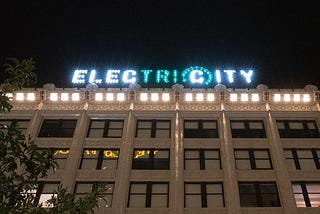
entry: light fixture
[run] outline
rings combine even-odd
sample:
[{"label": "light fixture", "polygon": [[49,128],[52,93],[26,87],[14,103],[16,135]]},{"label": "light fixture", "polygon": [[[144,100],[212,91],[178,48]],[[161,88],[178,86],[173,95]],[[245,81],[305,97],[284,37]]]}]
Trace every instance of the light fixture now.
[{"label": "light fixture", "polygon": [[274,101],[276,102],[280,102],[281,100],[281,95],[279,94],[274,94]]},{"label": "light fixture", "polygon": [[25,100],[24,99],[24,94],[22,93],[16,93],[16,100],[21,101]]},{"label": "light fixture", "polygon": [[196,100],[199,101],[203,101],[204,99],[203,93],[197,93],[196,96]]},{"label": "light fixture", "polygon": [[79,101],[80,99],[80,94],[78,93],[72,93],[72,101]]},{"label": "light fixture", "polygon": [[192,101],[193,99],[193,94],[191,93],[186,93],[185,96],[185,101]]},{"label": "light fixture", "polygon": [[103,94],[101,93],[96,93],[95,96],[95,101],[102,101],[103,99]]},{"label": "light fixture", "polygon": [[300,100],[300,94],[294,94],[293,101],[295,102],[299,102]]},{"label": "light fixture", "polygon": [[106,100],[109,101],[113,101],[114,99],[114,94],[112,93],[106,93]]},{"label": "light fixture", "polygon": [[290,100],[290,94],[284,94],[284,100],[285,102],[289,102]]},{"label": "light fixture", "polygon": [[125,97],[124,93],[117,93],[117,101],[124,101],[125,99]]},{"label": "light fixture", "polygon": [[151,93],[151,100],[154,101],[158,101],[159,99],[159,94],[157,93]]},{"label": "light fixture", "polygon": [[69,99],[69,94],[67,93],[61,93],[61,100],[64,101],[68,101]]},{"label": "light fixture", "polygon": [[148,94],[146,93],[140,93],[140,101],[147,101],[148,99]]},{"label": "light fixture", "polygon": [[303,97],[303,102],[310,102],[310,95],[308,94],[304,94]]},{"label": "light fixture", "polygon": [[259,94],[255,93],[251,95],[251,100],[254,102],[258,102],[259,100]]},{"label": "light fixture", "polygon": [[248,94],[246,93],[242,93],[241,96],[241,101],[245,102],[248,101]]},{"label": "light fixture", "polygon": [[231,93],[230,96],[230,101],[237,101],[237,94],[235,93]]},{"label": "light fixture", "polygon": [[35,99],[35,93],[27,93],[27,100],[30,101],[34,101]]},{"label": "light fixture", "polygon": [[207,101],[211,101],[210,102],[214,101],[214,94],[212,93],[208,93],[207,96]]},{"label": "light fixture", "polygon": [[58,94],[56,93],[50,93],[50,100],[53,101],[57,101],[58,99]]},{"label": "light fixture", "polygon": [[162,96],[162,101],[169,101],[170,99],[170,94],[168,93],[163,93]]}]

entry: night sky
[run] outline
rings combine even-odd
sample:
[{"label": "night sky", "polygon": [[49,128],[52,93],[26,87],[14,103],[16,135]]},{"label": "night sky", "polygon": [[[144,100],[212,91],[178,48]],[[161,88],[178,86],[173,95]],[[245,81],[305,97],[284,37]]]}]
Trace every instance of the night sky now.
[{"label": "night sky", "polygon": [[149,1],[107,1],[103,4],[98,4],[91,1],[66,1],[62,3],[58,1],[20,1],[5,1],[0,8],[1,27],[0,48],[0,63],[3,64],[5,58],[14,57],[21,59],[31,57],[37,62],[38,74],[38,87],[42,87],[43,83],[52,82],[58,87],[71,87],[71,73],[76,68],[95,68],[101,72],[108,68],[163,69],[175,69],[182,70],[190,66],[197,65],[210,69],[219,68],[254,68],[256,77],[250,87],[255,87],[259,84],[265,84],[272,88],[302,88],[309,83],[320,87],[320,13],[318,7],[306,2],[262,0],[254,1],[241,0],[237,1],[203,1],[199,0],[192,4],[187,1],[176,2],[154,1]]}]

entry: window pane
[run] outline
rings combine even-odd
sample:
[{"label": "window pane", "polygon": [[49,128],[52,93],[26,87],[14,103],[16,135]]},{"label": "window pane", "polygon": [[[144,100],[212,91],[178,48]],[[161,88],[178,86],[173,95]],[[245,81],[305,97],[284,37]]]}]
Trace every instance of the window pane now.
[{"label": "window pane", "polygon": [[185,187],[185,192],[189,194],[194,193],[192,194],[197,193],[201,193],[201,188],[200,184],[186,184]]},{"label": "window pane", "polygon": [[306,184],[306,186],[308,193],[320,193],[320,184]]},{"label": "window pane", "polygon": [[263,129],[263,123],[261,122],[249,122],[249,128],[252,129]]},{"label": "window pane", "polygon": [[301,185],[297,184],[293,184],[292,187],[294,193],[302,193],[302,190]]},{"label": "window pane", "polygon": [[300,168],[303,170],[315,170],[317,169],[315,163],[313,159],[299,159]]},{"label": "window pane", "polygon": [[249,152],[245,150],[239,150],[235,151],[235,158],[249,158]]},{"label": "window pane", "polygon": [[125,122],[121,121],[110,121],[109,124],[109,128],[114,129],[122,129],[123,127],[123,123]]},{"label": "window pane", "polygon": [[303,194],[294,194],[295,199],[297,207],[306,207],[306,205],[304,199]]},{"label": "window pane", "polygon": [[207,184],[206,187],[207,193],[222,193],[222,185],[220,184]]},{"label": "window pane", "polygon": [[285,125],[284,122],[278,122],[276,123],[278,128],[279,129],[285,129]]},{"label": "window pane", "polygon": [[198,129],[198,122],[196,121],[185,121],[184,126],[185,129]]},{"label": "window pane", "polygon": [[286,163],[288,170],[295,170],[296,168],[295,163],[293,159],[288,159],[287,158]]},{"label": "window pane", "polygon": [[268,160],[255,160],[256,168],[259,169],[269,169],[271,168],[270,161]]},{"label": "window pane", "polygon": [[168,191],[168,185],[166,184],[153,184],[152,187],[152,191],[153,195],[155,193],[167,193]]},{"label": "window pane", "polygon": [[303,124],[302,122],[289,122],[288,125],[289,123],[289,128],[292,129],[304,129]]},{"label": "window pane", "polygon": [[109,128],[107,137],[122,137],[122,129],[116,130],[118,129],[112,130],[110,130]]},{"label": "window pane", "polygon": [[291,150],[284,150],[285,159],[286,158],[293,158],[293,155]]},{"label": "window pane", "polygon": [[156,128],[159,129],[159,128],[162,129],[169,129],[170,127],[170,122],[168,121],[157,121],[156,124]]},{"label": "window pane", "polygon": [[185,169],[188,170],[200,170],[200,161],[198,160],[185,160]]},{"label": "window pane", "polygon": [[86,170],[95,170],[97,167],[97,161],[99,160],[95,159],[84,159],[82,160],[81,169]]},{"label": "window pane", "polygon": [[263,183],[261,184],[260,185],[260,189],[261,193],[273,193],[277,192],[277,190],[275,184],[271,183]]},{"label": "window pane", "polygon": [[105,123],[105,121],[91,121],[91,125],[90,128],[97,129],[104,129]]},{"label": "window pane", "polygon": [[267,151],[258,150],[254,151],[254,157],[257,158],[267,158],[268,160],[269,156],[268,151]]},{"label": "window pane", "polygon": [[231,122],[231,128],[234,129],[245,129],[245,125],[244,122],[233,122],[235,121]]},{"label": "window pane", "polygon": [[307,125],[308,129],[314,129],[312,130],[316,129],[316,126],[314,122],[307,122]]},{"label": "window pane", "polygon": [[168,201],[167,195],[152,195],[151,203],[151,207],[155,208],[160,207],[167,207]]},{"label": "window pane", "polygon": [[144,195],[130,195],[129,203],[129,207],[137,208],[146,207],[146,196]]},{"label": "window pane", "polygon": [[205,160],[205,169],[208,170],[220,170],[221,166],[220,168],[220,160]]},{"label": "window pane", "polygon": [[216,122],[210,121],[211,122],[207,121],[209,122],[203,122],[203,128],[206,129],[216,129],[217,127],[216,126]]},{"label": "window pane", "polygon": [[18,128],[23,129],[27,129],[29,124],[29,121],[17,121],[17,123],[16,123]]},{"label": "window pane", "polygon": [[103,137],[103,134],[104,130],[102,129],[90,129],[88,135],[89,138],[99,138]]},{"label": "window pane", "polygon": [[152,126],[152,122],[150,121],[138,121],[138,128],[147,128],[151,129]]},{"label": "window pane", "polygon": [[251,167],[250,160],[236,160],[236,168],[240,170],[247,169],[251,169]]},{"label": "window pane", "polygon": [[261,196],[262,204],[263,207],[276,207],[280,206],[277,194],[265,194]]},{"label": "window pane", "polygon": [[223,197],[222,195],[208,195],[207,198],[207,207],[210,208],[218,207],[222,207],[224,206]]},{"label": "window pane", "polygon": [[240,197],[241,206],[244,207],[257,207],[258,205],[256,195],[250,194],[241,194]]},{"label": "window pane", "polygon": [[84,193],[91,192],[93,184],[91,183],[79,183],[76,185],[76,189],[75,193]]},{"label": "window pane", "polygon": [[201,199],[201,195],[186,195],[185,198],[186,202],[185,200],[185,207],[187,208],[191,208],[202,207]]},{"label": "window pane", "polygon": [[117,169],[117,159],[104,159],[102,163],[101,168],[103,170],[113,170]]},{"label": "window pane", "polygon": [[219,158],[219,151],[211,150],[205,150],[204,153],[206,158]]},{"label": "window pane", "polygon": [[156,137],[159,138],[170,138],[170,130],[156,130]]},{"label": "window pane", "polygon": [[157,158],[168,158],[169,156],[169,151],[161,150],[155,150],[154,153],[154,157]]},{"label": "window pane", "polygon": [[311,202],[311,207],[320,207],[320,194],[309,194],[310,204]]},{"label": "window pane", "polygon": [[197,150],[185,150],[185,158],[197,158],[198,160],[199,156],[199,151]]},{"label": "window pane", "polygon": [[312,151],[310,150],[297,150],[298,157],[301,158],[313,158]]},{"label": "window pane", "polygon": [[151,130],[138,130],[137,133],[137,137],[146,138],[147,138],[151,137]]},{"label": "window pane", "polygon": [[130,191],[132,193],[146,193],[146,186],[147,188],[146,184],[131,184]]},{"label": "window pane", "polygon": [[104,207],[107,208],[112,206],[112,195],[103,195],[99,197],[98,198],[98,205],[99,209],[100,207]]}]

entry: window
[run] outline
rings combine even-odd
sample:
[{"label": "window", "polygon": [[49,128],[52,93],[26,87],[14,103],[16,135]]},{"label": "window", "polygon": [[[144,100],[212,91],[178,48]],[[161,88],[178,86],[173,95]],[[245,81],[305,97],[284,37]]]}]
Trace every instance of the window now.
[{"label": "window", "polygon": [[266,135],[263,121],[261,120],[232,120],[230,121],[231,127],[231,131],[233,139],[234,138],[266,138]]},{"label": "window", "polygon": [[280,137],[283,138],[319,138],[320,136],[316,121],[312,120],[277,120],[277,125],[279,132]]},{"label": "window", "polygon": [[218,132],[217,125],[217,121],[209,120],[185,120],[184,123],[184,138],[218,138]]},{"label": "window", "polygon": [[75,199],[82,198],[86,196],[86,194],[94,190],[98,189],[98,188],[102,190],[100,196],[99,194],[98,203],[98,207],[105,208],[111,207],[112,205],[112,200],[114,188],[114,183],[110,182],[77,182],[76,185],[74,193],[75,195]]},{"label": "window", "polygon": [[281,207],[277,189],[277,186],[275,182],[239,182],[239,187],[240,199],[241,207]]},{"label": "window", "polygon": [[265,149],[238,149],[234,151],[236,166],[237,169],[242,170],[248,170],[252,169],[255,170],[259,170],[264,169],[262,170],[268,169],[272,169],[272,165],[269,150]]},{"label": "window", "polygon": [[54,148],[56,149],[51,149],[54,160],[56,161],[58,165],[58,169],[65,169],[65,167],[69,153],[69,149],[64,149],[66,148],[61,149],[58,149]]},{"label": "window", "polygon": [[219,150],[205,149],[185,149],[184,152],[184,169],[187,170],[220,170],[221,168],[220,154]]},{"label": "window", "polygon": [[311,183],[301,182],[293,182],[292,185],[294,195],[297,207],[320,207],[320,183]]},{"label": "window", "polygon": [[80,169],[87,170],[113,170],[117,169],[117,166],[119,154],[119,150],[115,149],[85,149],[83,152],[82,161],[81,159]]},{"label": "window", "polygon": [[171,131],[171,124],[170,120],[138,120],[137,122],[136,137],[145,138],[170,138],[171,136],[170,129]]},{"label": "window", "polygon": [[164,208],[168,207],[169,196],[168,191],[169,193],[169,185],[168,183],[158,182],[131,182],[130,185],[130,190],[129,194],[128,207],[133,208],[151,207],[154,208]]},{"label": "window", "polygon": [[0,131],[1,131],[5,133],[7,132],[7,128],[11,125],[17,126],[22,132],[24,134],[25,134],[28,127],[30,121],[28,120],[18,120],[15,119],[11,120],[0,120]]},{"label": "window", "polygon": [[185,203],[184,207],[189,208],[199,208],[201,207],[206,208],[223,207],[225,206],[224,202],[223,187],[222,183],[207,183],[204,182],[200,183],[185,183],[185,194],[184,199]]},{"label": "window", "polygon": [[134,151],[132,169],[139,169],[144,170],[148,169],[148,170],[152,169],[157,170],[168,170],[170,165],[169,150],[159,149],[161,150],[149,149],[135,149]]},{"label": "window", "polygon": [[55,119],[45,119],[42,125],[39,135],[39,137],[73,137],[74,131],[76,126],[77,120],[73,120]]},{"label": "window", "polygon": [[315,170],[320,169],[320,150],[312,149],[286,149],[285,151],[284,149],[287,166],[289,170],[296,170],[294,169],[303,170]]},{"label": "window", "polygon": [[124,120],[112,120],[107,119],[103,120],[91,120],[90,123],[89,129],[87,135],[88,138],[121,138],[123,133]]},{"label": "window", "polygon": [[50,207],[50,205],[46,203],[48,200],[52,198],[52,196],[55,196],[54,193],[58,188],[59,182],[38,182],[38,183],[34,185],[34,189],[32,190],[30,190],[22,194],[30,194],[34,196],[35,198],[35,202],[36,202],[43,207]]}]

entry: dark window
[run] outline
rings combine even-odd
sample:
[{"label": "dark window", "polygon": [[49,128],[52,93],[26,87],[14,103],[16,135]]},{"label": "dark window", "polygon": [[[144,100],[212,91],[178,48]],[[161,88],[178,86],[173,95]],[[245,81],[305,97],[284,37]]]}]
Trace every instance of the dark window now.
[{"label": "dark window", "polygon": [[42,207],[49,207],[51,206],[47,203],[46,202],[54,196],[55,196],[54,192],[57,191],[59,183],[60,182],[38,182],[38,183],[34,185],[34,189],[24,193],[22,194],[30,194],[34,196],[35,198],[35,202],[42,205]]},{"label": "dark window", "polygon": [[145,170],[143,169],[150,170],[152,169],[157,170],[168,170],[170,165],[169,150],[167,149],[135,149],[134,151],[132,169],[138,169]]},{"label": "dark window", "polygon": [[91,170],[113,170],[117,169],[117,165],[119,154],[119,150],[115,149],[85,149],[83,152],[82,161],[81,159],[80,169]]},{"label": "dark window", "polygon": [[158,208],[164,208],[168,207],[169,195],[169,185],[168,183],[158,182],[131,182],[130,185],[130,190],[129,194],[128,207],[137,208],[147,207]]},{"label": "dark window", "polygon": [[30,120],[19,120],[13,119],[11,120],[0,120],[0,131],[5,132],[3,133],[7,133],[7,128],[11,125],[18,127],[22,132],[24,134],[25,134],[29,124]]},{"label": "dark window", "polygon": [[170,138],[171,136],[171,131],[170,133],[171,127],[171,121],[169,120],[137,120],[137,121],[136,137],[143,138]]},{"label": "dark window", "polygon": [[86,196],[86,194],[94,190],[96,190],[99,188],[101,191],[101,193],[100,193],[97,201],[98,207],[107,208],[112,206],[112,200],[114,188],[114,183],[110,182],[77,182],[75,188],[74,195],[75,193],[75,199],[82,198]]},{"label": "dark window", "polygon": [[68,138],[73,137],[74,131],[76,126],[77,120],[73,120],[55,119],[45,119],[42,125],[39,135],[39,137],[64,137]]},{"label": "dark window", "polygon": [[239,189],[241,206],[244,207],[281,207],[277,189],[277,186],[275,182],[239,182]]},{"label": "dark window", "polygon": [[87,135],[88,138],[121,138],[123,133],[124,120],[112,120],[107,119],[103,120],[91,120],[90,123],[89,129]]},{"label": "dark window", "polygon": [[297,169],[300,170],[300,169],[305,170],[315,170],[320,169],[320,150],[314,149],[285,149],[284,151],[288,169],[291,170]]},{"label": "dark window", "polygon": [[234,151],[235,155],[236,168],[240,170],[247,170],[251,169],[256,170],[263,169],[272,169],[272,165],[269,150],[265,149],[238,149]]},{"label": "dark window", "polygon": [[263,121],[261,120],[232,120],[230,121],[231,127],[232,137],[235,138],[266,138],[266,135]]},{"label": "dark window", "polygon": [[222,183],[208,183],[202,182],[200,183],[185,183],[185,192],[184,199],[185,203],[184,207],[189,208],[195,208],[206,207],[210,208],[219,207],[223,207],[225,206],[224,202],[223,187]]},{"label": "dark window", "polygon": [[320,183],[304,182],[296,182],[292,183],[293,192],[294,194],[297,207],[320,207]]},{"label": "dark window", "polygon": [[185,149],[184,152],[184,169],[187,170],[221,170],[220,154],[219,150],[207,149]]},{"label": "dark window", "polygon": [[211,120],[185,120],[184,123],[184,138],[218,138],[218,132],[217,125],[217,121]]},{"label": "dark window", "polygon": [[320,136],[318,128],[316,122],[313,120],[277,120],[277,125],[279,132],[280,137],[283,138],[319,138]]}]

